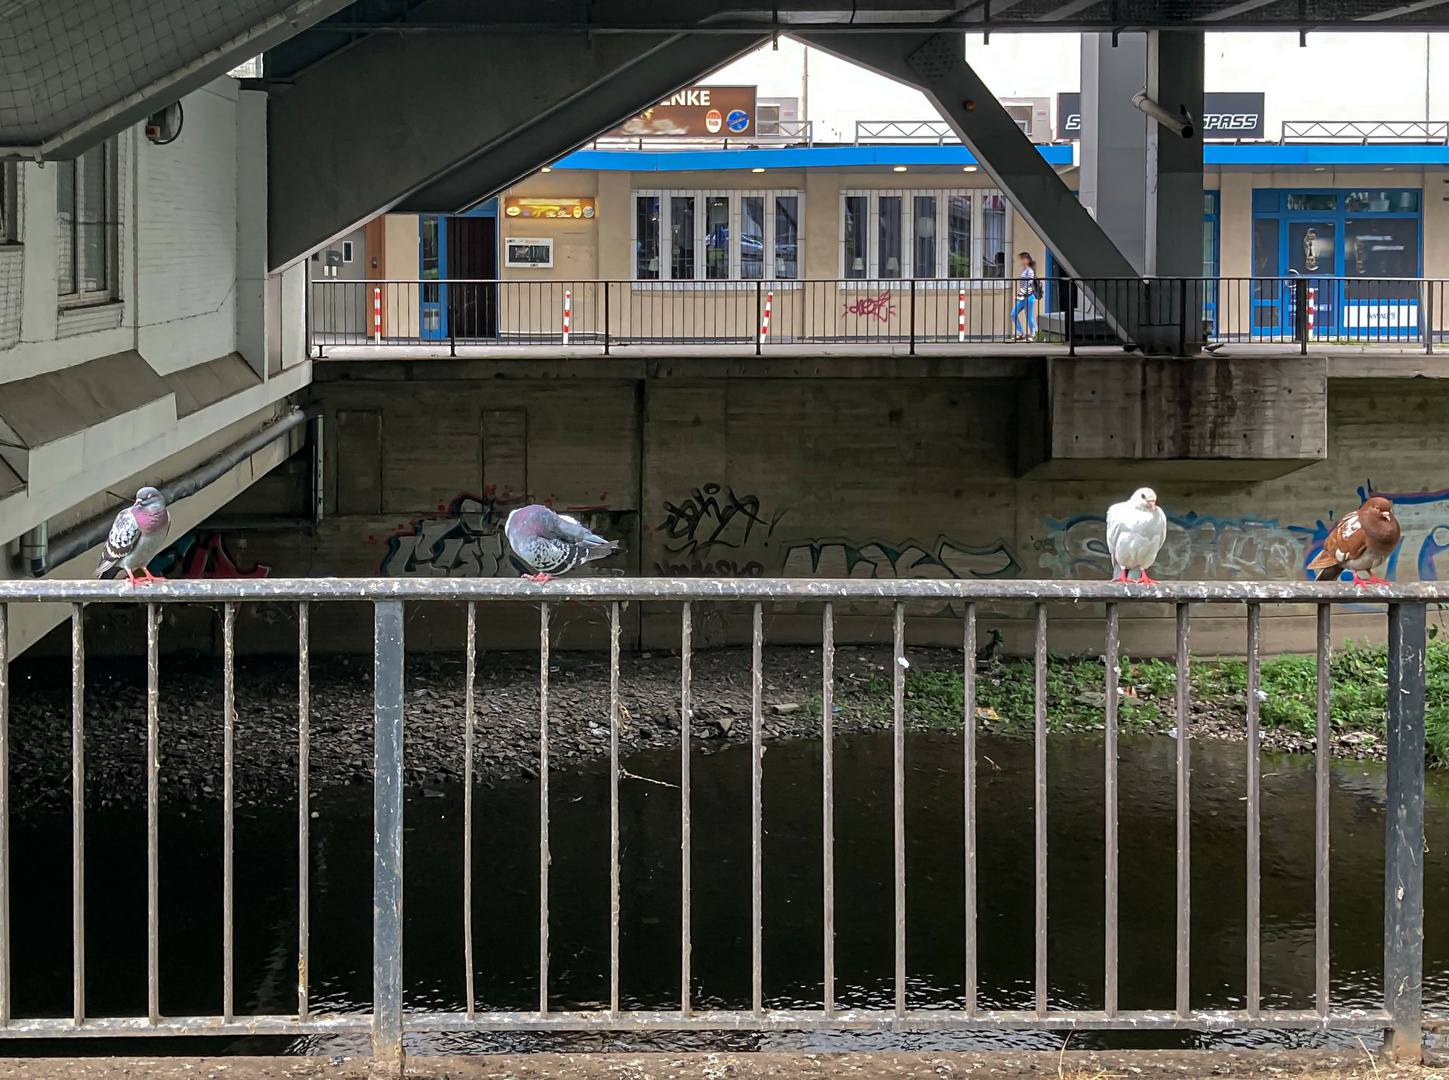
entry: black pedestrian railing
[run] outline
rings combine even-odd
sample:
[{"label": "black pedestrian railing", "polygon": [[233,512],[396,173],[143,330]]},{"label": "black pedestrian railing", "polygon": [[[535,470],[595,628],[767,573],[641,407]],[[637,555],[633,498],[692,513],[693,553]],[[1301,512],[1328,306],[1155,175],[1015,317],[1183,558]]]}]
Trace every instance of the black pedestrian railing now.
[{"label": "black pedestrian railing", "polygon": [[547,346],[609,354],[614,347],[635,345],[744,346],[760,355],[778,346],[870,345],[914,354],[918,346],[1002,344],[1028,340],[1058,344],[1073,352],[1078,346],[1137,344],[1154,353],[1186,354],[1233,344],[1297,345],[1301,351],[1340,344],[1420,348],[1428,354],[1449,338],[1445,280],[1298,276],[1263,278],[1041,278],[1030,293],[1015,278],[910,279],[863,277],[740,281],[562,280],[311,281],[307,309],[308,346],[314,356],[413,355],[474,355],[496,347]]},{"label": "black pedestrian railing", "polygon": [[[1433,582],[1355,589],[1343,583],[1182,582],[1147,587],[1078,581],[699,580],[579,578],[539,585],[516,579],[447,580],[323,579],[166,582],[138,591],[116,582],[0,581],[0,1039],[125,1035],[370,1033],[379,1063],[401,1069],[404,1032],[845,1029],[887,1031],[1070,1030],[1382,1029],[1394,1056],[1417,1061],[1422,1045],[1426,613],[1449,598],[1449,585]],[[373,1009],[339,1014],[315,1010],[309,993],[309,873],[310,617],[312,605],[336,601],[370,601],[374,617]],[[237,1014],[233,982],[235,640],[238,603],[296,604],[299,613],[297,1010],[284,1016]],[[221,608],[224,678],[222,1010],[219,1015],[169,1017],[160,1012],[159,798],[166,733],[160,722],[159,616],[167,605],[200,603]],[[538,609],[538,1008],[503,1012],[479,1007],[474,992],[472,835],[478,617],[500,604]],[[72,696],[73,1016],[16,1016],[10,976],[10,899],[29,883],[11,879],[7,624],[14,609],[39,602],[71,604]],[[90,1016],[86,995],[84,605],[141,602],[146,611],[147,1015]],[[403,975],[405,607],[446,602],[467,603],[465,704],[457,718],[457,750],[465,761],[463,859],[465,1007],[450,1012],[405,1007]],[[681,848],[678,1009],[626,1008],[622,995],[619,777],[621,604],[674,605],[679,617],[679,771]],[[693,1003],[690,790],[693,628],[700,612],[721,604],[750,615],[751,1002],[747,1009],[700,1008]],[[550,937],[551,617],[561,604],[596,604],[607,613],[609,632],[609,934],[607,1003],[590,1010],[553,1008]],[[834,713],[836,604],[886,604],[893,615],[893,700],[892,875],[894,994],[889,1008],[841,1008],[836,995]],[[765,965],[762,842],[769,815],[762,796],[766,611],[778,606],[819,617],[821,656],[823,990],[813,1007],[768,1008],[762,986]],[[978,993],[978,894],[989,887],[977,864],[977,606],[985,603],[1025,605],[1034,615],[1034,792],[1032,844],[1035,944],[1032,1004],[1023,1010],[983,1009]],[[1330,670],[1332,605],[1351,602],[1386,604],[1388,749],[1382,1006],[1368,1010],[1336,1007],[1330,985]],[[1048,984],[1047,629],[1054,604],[1099,613],[1103,628],[1105,880],[1074,882],[1073,890],[1105,889],[1104,978],[1100,1009],[1061,1008]],[[908,983],[905,685],[908,608],[939,614],[947,602],[962,612],[963,888],[958,907],[965,927],[964,997],[957,1006],[925,1005]],[[1317,612],[1314,1005],[1292,1010],[1263,1008],[1259,689],[1263,608]],[[1175,993],[1147,1010],[1121,1007],[1118,972],[1149,946],[1119,921],[1118,734],[1122,611],[1174,605],[1176,681]],[[1194,953],[1220,944],[1193,942],[1191,911],[1192,690],[1188,672],[1192,616],[1207,609],[1217,631],[1237,612],[1247,661],[1245,990],[1239,1010],[1195,1007],[1189,979]]]}]

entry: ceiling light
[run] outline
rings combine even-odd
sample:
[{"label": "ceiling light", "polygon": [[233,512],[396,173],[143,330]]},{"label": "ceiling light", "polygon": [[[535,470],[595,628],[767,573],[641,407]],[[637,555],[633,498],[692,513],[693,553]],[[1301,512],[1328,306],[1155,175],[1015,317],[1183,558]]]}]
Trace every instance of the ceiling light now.
[{"label": "ceiling light", "polygon": [[1394,171],[1393,167],[1391,166],[1388,166],[1384,167],[1383,171]]},{"label": "ceiling light", "polygon": [[894,172],[903,172],[907,171],[907,167],[903,165],[898,165],[892,168]]},{"label": "ceiling light", "polygon": [[963,172],[969,173],[977,171],[978,166],[974,165],[967,165],[963,167]]},{"label": "ceiling light", "polygon": [[760,174],[765,172],[765,169],[762,167],[755,167],[751,169],[752,173]]},{"label": "ceiling light", "polygon": [[1314,171],[1325,171],[1326,167],[1320,166],[1316,166],[1318,167],[1314,167]]},{"label": "ceiling light", "polygon": [[547,173],[551,172],[551,167],[544,167],[539,171],[542,173]]}]

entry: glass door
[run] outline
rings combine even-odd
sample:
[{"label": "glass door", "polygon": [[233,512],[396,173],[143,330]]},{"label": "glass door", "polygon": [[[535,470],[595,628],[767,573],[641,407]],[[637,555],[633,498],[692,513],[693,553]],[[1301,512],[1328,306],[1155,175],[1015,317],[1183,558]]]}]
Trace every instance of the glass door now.
[{"label": "glass door", "polygon": [[[1308,307],[1308,336],[1310,340],[1338,337],[1338,304],[1334,280],[1341,272],[1337,263],[1340,256],[1337,223],[1332,221],[1289,219],[1286,231],[1286,262],[1288,278],[1307,279],[1305,284],[1293,283],[1293,291],[1305,296]],[[1287,299],[1291,306],[1296,299],[1290,295]]]},{"label": "glass door", "polygon": [[443,277],[443,269],[446,265],[446,234],[443,227],[443,218],[437,215],[426,215],[419,218],[419,279],[419,336],[425,340],[440,340],[448,338],[446,284],[439,283]]}]

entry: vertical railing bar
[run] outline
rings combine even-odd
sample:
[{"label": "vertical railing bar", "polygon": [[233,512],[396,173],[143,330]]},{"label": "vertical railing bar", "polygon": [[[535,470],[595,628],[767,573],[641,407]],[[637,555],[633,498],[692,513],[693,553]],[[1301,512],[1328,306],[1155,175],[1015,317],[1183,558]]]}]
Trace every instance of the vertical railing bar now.
[{"label": "vertical railing bar", "polygon": [[692,709],[692,611],[690,601],[682,604],[681,627],[681,697],[680,718],[681,730],[680,753],[681,830],[681,1015],[687,1018],[691,1011],[692,914],[691,907],[692,875],[690,732]]},{"label": "vertical railing bar", "polygon": [[159,1022],[159,692],[159,669],[158,640],[160,611],[156,603],[147,603],[146,609],[147,651],[147,732],[146,755],[147,805],[147,892],[148,1018],[153,1025]]},{"label": "vertical railing bar", "polygon": [[963,784],[965,864],[964,892],[965,918],[965,1002],[967,1017],[974,1016],[977,1008],[978,956],[976,787],[976,673],[977,631],[975,602],[966,602],[964,641],[964,704],[963,715],[964,751]]},{"label": "vertical railing bar", "polygon": [[1177,856],[1176,862],[1177,910],[1176,945],[1176,1010],[1179,1018],[1190,1016],[1190,823],[1189,808],[1190,786],[1190,721],[1189,606],[1180,602],[1176,607],[1176,709],[1177,715],[1176,808]]},{"label": "vertical railing bar", "polygon": [[403,601],[389,599],[374,602],[374,799],[373,1054],[375,1065],[401,1076],[403,1060],[403,964],[402,909],[403,904],[405,623]]},{"label": "vertical railing bar", "polygon": [[464,790],[463,863],[463,921],[465,973],[466,1012],[469,1020],[474,1019],[476,1007],[472,918],[473,912],[473,790],[474,748],[476,717],[475,704],[476,654],[476,601],[468,601],[467,612],[465,671]]},{"label": "vertical railing bar", "polygon": [[8,1026],[12,1012],[10,947],[9,856],[10,823],[9,814],[9,748],[8,725],[9,693],[8,606],[0,602],[0,1027]]},{"label": "vertical railing bar", "polygon": [[620,653],[620,604],[615,600],[610,607],[610,699],[609,703],[610,763],[610,1013],[617,1015],[620,1008],[620,892],[619,777],[619,726],[620,710],[619,675]]},{"label": "vertical railing bar", "polygon": [[835,923],[834,852],[834,766],[833,755],[834,657],[835,653],[833,603],[826,602],[822,618],[822,795],[823,907],[824,929],[823,954],[823,1005],[826,1015],[833,1015],[835,1008]]},{"label": "vertical railing bar", "polygon": [[235,736],[235,603],[223,604],[223,932],[223,1018],[228,1024],[234,1016],[234,744]]},{"label": "vertical railing bar", "polygon": [[756,602],[753,607],[751,683],[752,703],[751,726],[751,832],[752,884],[751,962],[752,1010],[757,1017],[763,1015],[762,968],[762,690],[762,604]]},{"label": "vertical railing bar", "polygon": [[549,798],[548,743],[549,625],[549,605],[545,602],[540,604],[540,689],[539,724],[540,835],[539,890],[540,894],[539,955],[539,1012],[541,1017],[548,1014],[549,932]]},{"label": "vertical railing bar", "polygon": [[1329,839],[1329,821],[1331,730],[1330,710],[1331,606],[1326,603],[1317,606],[1317,678],[1315,776],[1315,999],[1318,1015],[1326,1018],[1330,1008]]},{"label": "vertical railing bar", "polygon": [[1250,1019],[1259,1016],[1261,997],[1261,950],[1260,753],[1260,626],[1261,604],[1249,603],[1247,607],[1247,807],[1247,874],[1246,927],[1247,967],[1246,1007]]},{"label": "vertical railing bar", "polygon": [[1118,732],[1120,665],[1120,612],[1117,602],[1109,602],[1106,606],[1105,674],[1106,679],[1104,773],[1105,828],[1105,902],[1104,1011],[1109,1018],[1116,1016],[1119,1002],[1119,843],[1118,820]]},{"label": "vertical railing bar", "polygon": [[906,864],[905,841],[905,746],[904,691],[906,666],[904,629],[905,623],[905,609],[903,601],[894,603],[893,622],[893,767],[894,895],[895,1008],[897,1017],[904,1017],[906,1010],[907,987],[906,968]]},{"label": "vertical railing bar", "polygon": [[310,827],[310,602],[300,601],[298,609],[299,643],[298,708],[298,1012],[300,1020],[308,1019],[309,1011]]},{"label": "vertical railing bar", "polygon": [[1035,1009],[1038,1017],[1046,1016],[1048,995],[1047,880],[1047,794],[1046,779],[1047,689],[1047,660],[1046,639],[1047,617],[1045,604],[1035,604],[1034,673],[1035,724],[1034,729],[1034,802],[1035,848],[1034,883],[1035,905]]},{"label": "vertical railing bar", "polygon": [[73,1021],[78,1027],[85,1019],[85,879],[84,874],[85,792],[84,718],[85,653],[84,642],[84,608],[82,604],[73,604],[71,614],[72,648],[72,916],[73,962]]}]

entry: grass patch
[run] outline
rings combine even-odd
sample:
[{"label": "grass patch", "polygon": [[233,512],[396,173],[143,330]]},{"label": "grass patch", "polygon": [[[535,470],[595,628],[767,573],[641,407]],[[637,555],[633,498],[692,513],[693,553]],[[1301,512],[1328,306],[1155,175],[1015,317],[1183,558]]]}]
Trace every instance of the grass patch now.
[{"label": "grass patch", "polygon": [[[1386,646],[1350,644],[1333,652],[1330,667],[1330,707],[1336,731],[1366,731],[1382,737],[1386,730]],[[1099,658],[1051,655],[1047,672],[1048,726],[1052,732],[1099,730],[1105,723],[1104,671]],[[1260,717],[1262,727],[1312,735],[1316,727],[1317,674],[1315,657],[1281,656],[1262,661]],[[1176,694],[1175,664],[1159,659],[1122,658],[1119,724],[1122,731],[1139,731],[1171,722]],[[977,708],[993,712],[993,729],[1031,731],[1035,713],[1035,671],[1031,658],[1007,658],[978,673]],[[914,726],[959,730],[964,710],[964,686],[959,670],[922,671],[912,668],[905,677],[906,711]],[[1196,658],[1189,663],[1193,702],[1211,706],[1225,718],[1246,722],[1247,669],[1244,660]],[[1449,641],[1435,639],[1428,642],[1426,740],[1428,761],[1436,767],[1449,767]],[[872,716],[889,715],[892,688],[889,677],[873,678],[861,693],[847,695],[848,705]]]}]

